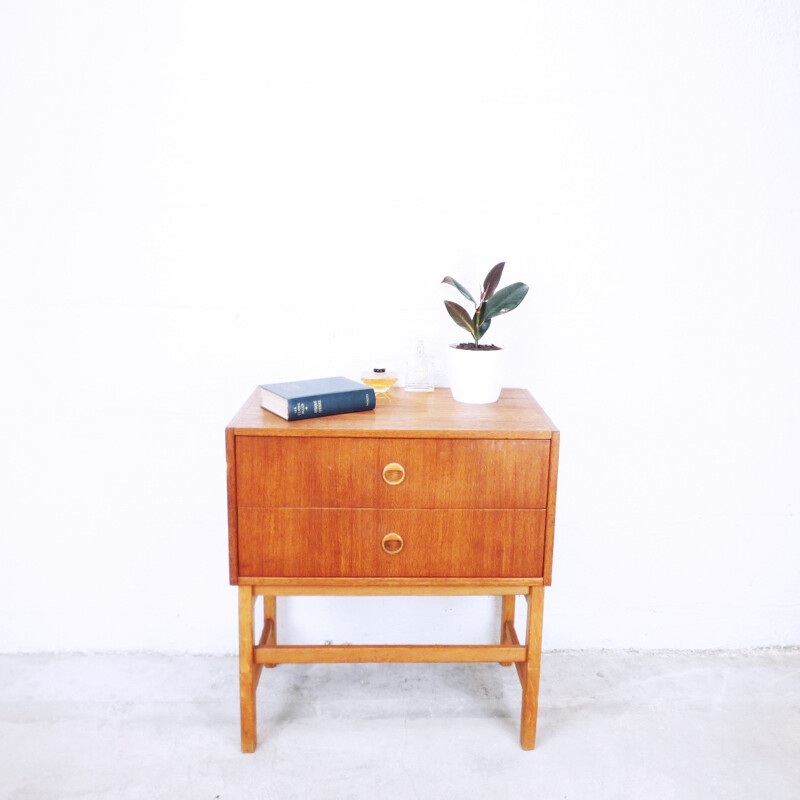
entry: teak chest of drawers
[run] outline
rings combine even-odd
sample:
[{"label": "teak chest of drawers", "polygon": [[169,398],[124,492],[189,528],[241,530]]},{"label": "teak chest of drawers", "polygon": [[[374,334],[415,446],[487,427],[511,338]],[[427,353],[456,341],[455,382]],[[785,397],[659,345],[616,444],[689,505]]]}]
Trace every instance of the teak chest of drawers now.
[{"label": "teak chest of drawers", "polygon": [[[258,388],[226,429],[228,491],[230,580],[239,587],[241,750],[252,753],[256,745],[256,688],[263,667],[284,663],[347,662],[497,662],[516,666],[522,686],[521,745],[530,750],[535,744],[544,587],[551,580],[559,434],[543,410],[524,389],[505,389],[497,403],[477,406],[455,403],[447,389],[417,394],[396,391],[373,411],[346,414],[289,423],[261,409]],[[279,645],[277,641],[276,596],[312,595],[498,595],[503,597],[498,645]],[[525,638],[521,643],[514,626],[515,598],[524,595],[528,605]],[[254,630],[255,597],[263,597],[263,627],[257,639]]]}]

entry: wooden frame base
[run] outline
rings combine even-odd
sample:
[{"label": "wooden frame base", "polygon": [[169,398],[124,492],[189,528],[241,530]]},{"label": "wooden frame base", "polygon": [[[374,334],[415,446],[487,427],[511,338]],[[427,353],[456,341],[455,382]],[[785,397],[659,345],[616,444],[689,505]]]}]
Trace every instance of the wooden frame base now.
[{"label": "wooden frame base", "polygon": [[[241,726],[241,750],[246,753],[254,752],[257,742],[256,719],[256,691],[263,667],[287,663],[343,663],[388,662],[409,663],[432,662],[498,662],[506,667],[515,664],[522,688],[520,740],[523,749],[529,750],[535,747],[541,651],[544,587],[541,578],[528,581],[481,582],[453,581],[384,581],[367,584],[363,581],[308,581],[300,585],[295,581],[257,581],[239,584],[239,655]],[[326,645],[304,646],[277,645],[276,597],[284,595],[502,595],[500,643],[495,645]],[[515,599],[517,595],[525,595],[528,605],[524,645],[520,642],[515,627]],[[259,638],[255,640],[254,619],[255,603],[258,596],[263,596],[263,621]]]}]

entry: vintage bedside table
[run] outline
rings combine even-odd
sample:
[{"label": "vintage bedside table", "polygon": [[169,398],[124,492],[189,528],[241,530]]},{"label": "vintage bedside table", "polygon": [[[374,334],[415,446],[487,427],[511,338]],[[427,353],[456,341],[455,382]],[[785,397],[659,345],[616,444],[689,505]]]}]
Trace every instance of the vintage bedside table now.
[{"label": "vintage bedside table", "polygon": [[[245,753],[256,748],[256,689],[263,666],[287,663],[348,662],[496,662],[515,665],[522,685],[521,743],[524,750],[535,747],[544,587],[551,582],[559,434],[546,414],[524,389],[506,389],[494,405],[466,405],[455,402],[446,388],[429,393],[393,392],[389,401],[370,411],[288,422],[261,409],[258,387],[226,429],[228,489],[230,581],[239,587],[241,746]],[[277,644],[276,597],[280,595],[502,595],[498,645],[331,645],[305,646]],[[525,639],[521,644],[514,627],[515,595],[524,595],[528,606]],[[255,597],[263,596],[263,629],[258,640],[254,635]]]}]

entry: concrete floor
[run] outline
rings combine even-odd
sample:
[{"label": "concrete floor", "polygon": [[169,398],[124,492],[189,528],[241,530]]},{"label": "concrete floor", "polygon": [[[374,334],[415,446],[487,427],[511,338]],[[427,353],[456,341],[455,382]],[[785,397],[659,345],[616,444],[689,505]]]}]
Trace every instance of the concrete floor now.
[{"label": "concrete floor", "polygon": [[515,670],[493,665],[285,665],[263,673],[259,697],[259,748],[253,756],[239,753],[237,663],[234,657],[142,655],[0,655],[0,799],[115,798],[222,800],[241,798],[418,798],[422,800],[488,798],[703,800],[750,798],[777,800],[800,798],[800,649],[737,652],[645,653],[612,651],[544,653],[537,750],[523,753],[518,744],[519,687]]}]

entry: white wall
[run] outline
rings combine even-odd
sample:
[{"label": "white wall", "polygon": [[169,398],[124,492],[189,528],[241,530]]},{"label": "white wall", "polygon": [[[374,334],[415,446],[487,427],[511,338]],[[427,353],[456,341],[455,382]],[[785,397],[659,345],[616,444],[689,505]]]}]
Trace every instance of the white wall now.
[{"label": "white wall", "polygon": [[[794,2],[442,3],[74,2],[32,0],[0,9],[0,223],[2,371],[0,481],[0,650],[145,649],[224,652],[235,648],[235,591],[227,585],[224,426],[257,382],[325,373],[355,374],[379,352],[398,359],[421,334],[437,353],[458,334],[442,310],[445,273],[474,286],[498,260],[507,260],[506,278],[531,284],[529,299],[491,331],[512,354],[512,383],[530,388],[563,430],[554,585],[547,593],[545,640],[548,647],[727,647],[800,643],[799,394],[800,202],[800,21]],[[390,638],[481,640],[494,630],[495,601],[479,600],[294,600],[283,603],[284,631],[304,640],[378,641]]]}]

